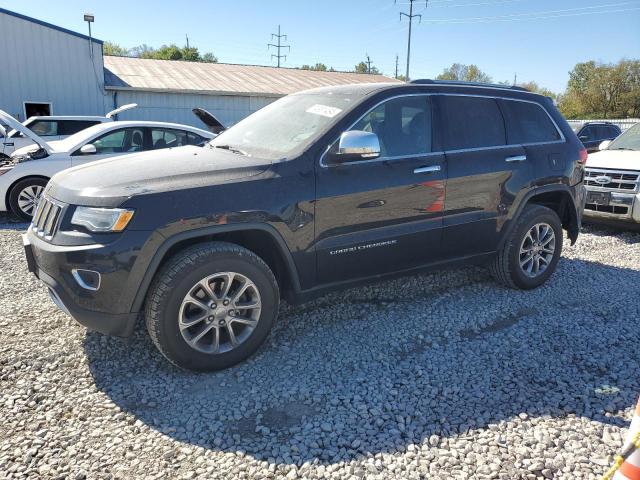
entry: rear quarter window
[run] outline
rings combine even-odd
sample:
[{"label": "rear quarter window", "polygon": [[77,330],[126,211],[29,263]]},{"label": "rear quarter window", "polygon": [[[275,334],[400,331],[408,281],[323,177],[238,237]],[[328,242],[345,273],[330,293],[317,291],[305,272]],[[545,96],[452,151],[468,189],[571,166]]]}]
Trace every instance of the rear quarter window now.
[{"label": "rear quarter window", "polygon": [[443,145],[445,150],[454,150],[474,148],[484,148],[505,145],[506,140],[503,116],[496,100],[491,98],[444,95],[440,99],[440,115],[442,119],[442,129]]},{"label": "rear quarter window", "polygon": [[536,103],[510,100],[504,99],[502,103],[507,129],[507,143],[512,144],[539,143],[556,141],[561,139],[560,135],[557,129],[542,106]]}]

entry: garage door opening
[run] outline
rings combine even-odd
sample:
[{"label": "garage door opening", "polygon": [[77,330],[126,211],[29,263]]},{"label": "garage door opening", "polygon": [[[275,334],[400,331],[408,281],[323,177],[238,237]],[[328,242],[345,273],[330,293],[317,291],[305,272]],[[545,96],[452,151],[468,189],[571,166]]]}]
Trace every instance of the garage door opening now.
[{"label": "garage door opening", "polygon": [[33,116],[48,116],[52,115],[52,104],[49,102],[24,102],[25,120]]}]

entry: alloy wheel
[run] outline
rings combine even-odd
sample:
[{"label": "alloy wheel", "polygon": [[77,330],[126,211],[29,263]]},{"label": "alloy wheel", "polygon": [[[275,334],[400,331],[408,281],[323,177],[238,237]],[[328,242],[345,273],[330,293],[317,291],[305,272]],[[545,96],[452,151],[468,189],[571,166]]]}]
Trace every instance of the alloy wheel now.
[{"label": "alloy wheel", "polygon": [[257,326],[261,311],[261,298],[257,287],[247,276],[234,272],[220,272],[202,279],[191,288],[182,301],[179,311],[179,328],[182,336],[189,346],[203,353],[218,354],[232,350],[249,338]]},{"label": "alloy wheel", "polygon": [[539,223],[532,226],[524,237],[520,247],[519,258],[519,265],[524,274],[531,278],[534,278],[542,274],[550,264],[554,255],[556,246],[554,229],[547,223]]},{"label": "alloy wheel", "polygon": [[17,198],[17,202],[18,206],[22,213],[29,216],[33,216],[34,213],[41,195],[44,189],[44,187],[40,185],[29,185],[20,191]]}]

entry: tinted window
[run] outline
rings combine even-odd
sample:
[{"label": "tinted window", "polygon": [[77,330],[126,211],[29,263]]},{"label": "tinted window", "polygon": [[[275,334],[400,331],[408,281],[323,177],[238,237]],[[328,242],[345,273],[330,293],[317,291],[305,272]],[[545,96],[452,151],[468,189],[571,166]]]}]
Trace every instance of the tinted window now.
[{"label": "tinted window", "polygon": [[189,145],[202,145],[207,139],[196,134],[189,132],[187,135],[187,141]]},{"label": "tinted window", "polygon": [[151,131],[152,148],[156,149],[168,148],[189,145],[192,144],[189,139],[188,132],[180,130],[152,128]]},{"label": "tinted window", "polygon": [[97,121],[75,120],[63,120],[58,122],[58,135],[71,135],[90,127],[99,123],[101,123]]},{"label": "tinted window", "polygon": [[58,130],[58,122],[50,120],[36,120],[28,126],[29,129],[39,136],[45,137],[48,136],[54,136],[59,135]]},{"label": "tinted window", "polygon": [[592,140],[596,138],[596,132],[594,127],[592,126],[585,126],[579,133],[580,140],[584,141],[588,141]]},{"label": "tinted window", "polygon": [[620,134],[620,132],[617,127],[613,126],[609,126],[608,129],[608,133],[607,138],[614,138]]},{"label": "tinted window", "polygon": [[442,96],[441,100],[442,110],[441,115],[443,120],[442,131],[444,149],[450,150],[487,147],[505,145],[506,141],[505,134],[504,121],[496,100],[487,98],[458,96]]},{"label": "tinted window", "polygon": [[96,148],[98,154],[117,153],[124,153],[142,151],[144,148],[144,133],[142,128],[127,128],[111,132],[91,142]]},{"label": "tinted window", "polygon": [[359,130],[376,133],[380,141],[381,157],[390,157],[423,154],[431,151],[431,101],[429,96],[408,96],[390,100],[381,104],[366,114],[351,130]]},{"label": "tinted window", "polygon": [[507,144],[517,144],[543,142],[547,142],[559,140],[560,136],[555,126],[545,111],[537,104],[525,102],[504,100],[502,104],[504,110],[507,127]]}]

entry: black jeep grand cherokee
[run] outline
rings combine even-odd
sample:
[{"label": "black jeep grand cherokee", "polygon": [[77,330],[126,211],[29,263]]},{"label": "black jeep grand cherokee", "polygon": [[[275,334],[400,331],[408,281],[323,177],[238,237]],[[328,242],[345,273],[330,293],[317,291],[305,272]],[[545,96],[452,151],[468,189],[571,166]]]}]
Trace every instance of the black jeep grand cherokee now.
[{"label": "black jeep grand cherokee", "polygon": [[265,340],[276,318],[281,297],[297,303],[330,289],[342,289],[355,283],[452,263],[485,262],[498,280],[512,288],[531,289],[544,283],[556,268],[563,242],[563,227],[573,243],[578,235],[584,201],[583,173],[586,151],[550,99],[515,88],[424,81],[407,84],[378,84],[323,88],[287,96],[258,111],[202,147],[184,147],[98,162],[60,172],[50,181],[24,241],[30,269],[49,287],[53,300],[79,322],[99,332],[128,337],[142,311],[149,333],[162,354],[179,366],[198,371],[226,368],[250,356]]}]

